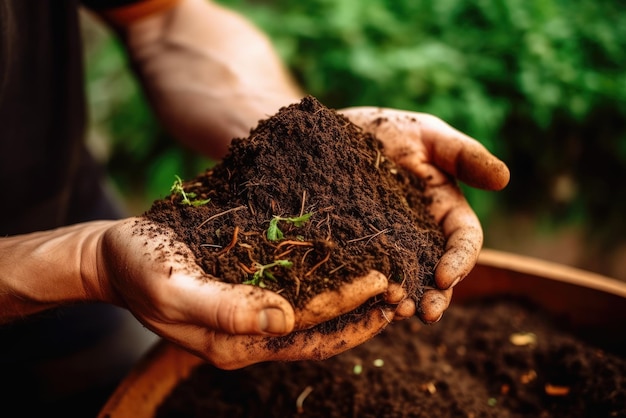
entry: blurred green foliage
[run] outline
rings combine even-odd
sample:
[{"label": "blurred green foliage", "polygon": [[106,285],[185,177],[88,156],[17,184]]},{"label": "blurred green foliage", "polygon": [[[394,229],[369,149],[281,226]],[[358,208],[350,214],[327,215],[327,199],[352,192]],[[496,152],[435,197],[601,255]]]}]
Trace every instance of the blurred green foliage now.
[{"label": "blurred green foliage", "polygon": [[[220,0],[250,18],[271,37],[277,49],[304,88],[332,108],[357,105],[376,105],[432,113],[477,139],[508,164],[512,172],[511,184],[501,193],[484,192],[463,186],[468,199],[484,223],[498,212],[525,211],[535,213],[547,227],[583,223],[605,240],[622,237],[626,231],[626,190],[621,181],[626,169],[626,13],[621,1],[601,0],[346,0],[271,1]],[[139,93],[126,87],[116,106],[112,106],[107,121],[115,149],[110,163],[113,174],[124,183],[146,166],[148,198],[156,196],[153,175],[170,170],[158,187],[163,194],[175,174],[188,175],[180,166],[196,159],[175,149],[158,129],[138,97]],[[110,55],[113,47],[108,43],[101,54]],[[97,74],[90,72],[90,82],[99,83]],[[192,171],[203,165],[203,161],[194,164]]]},{"label": "blurred green foliage", "polygon": [[86,87],[88,98],[91,130],[89,139],[95,149],[102,150],[100,157],[106,162],[108,170],[115,185],[127,202],[130,210],[134,212],[140,212],[147,209],[154,200],[168,195],[176,175],[188,179],[214,164],[208,159],[194,154],[188,150],[183,148],[164,131],[150,108],[138,82],[129,69],[124,51],[118,40],[109,33],[105,32],[87,36],[87,43],[90,47],[86,52]]}]

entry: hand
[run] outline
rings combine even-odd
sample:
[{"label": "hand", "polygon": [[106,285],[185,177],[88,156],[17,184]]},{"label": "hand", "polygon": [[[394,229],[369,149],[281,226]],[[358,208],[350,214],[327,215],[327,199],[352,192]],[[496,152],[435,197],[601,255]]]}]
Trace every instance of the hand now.
[{"label": "hand", "polygon": [[[175,239],[172,230],[142,218],[132,218],[115,224],[104,233],[97,270],[103,299],[127,308],[147,327],[159,335],[181,346],[221,368],[230,369],[268,360],[294,360],[327,358],[365,342],[387,326],[394,316],[394,309],[390,307],[370,310],[364,318],[348,325],[340,331],[323,334],[311,327],[353,310],[372,297],[387,292],[387,277],[375,271],[336,291],[323,294],[315,298],[303,309],[295,312],[287,300],[275,293],[255,286],[225,284],[205,274],[195,262],[190,249]],[[387,300],[393,303],[403,296],[395,291]]]},{"label": "hand", "polygon": [[[473,187],[489,190],[500,190],[506,186],[510,177],[509,168],[477,141],[456,130],[438,118],[428,114],[374,107],[355,107],[341,110],[341,113],[368,132],[373,134],[383,142],[387,155],[397,163],[414,172],[426,181],[426,194],[432,198],[431,212],[443,229],[446,240],[446,249],[435,270],[435,281],[438,289],[425,291],[417,310],[422,320],[429,323],[438,321],[449,305],[452,295],[452,288],[466,276],[475,266],[483,241],[483,232],[479,221],[454,180],[458,179]],[[396,314],[396,320],[412,316],[416,308],[410,299],[399,304]]]}]

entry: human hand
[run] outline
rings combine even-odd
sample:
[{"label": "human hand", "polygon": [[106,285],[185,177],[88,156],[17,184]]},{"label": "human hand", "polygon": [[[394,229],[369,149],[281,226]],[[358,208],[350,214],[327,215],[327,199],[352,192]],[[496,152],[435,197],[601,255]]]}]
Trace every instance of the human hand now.
[{"label": "human hand", "polygon": [[[221,368],[232,369],[263,361],[283,360],[324,359],[365,342],[387,326],[394,316],[394,310],[391,306],[371,310],[357,322],[349,322],[343,329],[323,334],[314,326],[353,310],[374,296],[385,293],[388,287],[386,276],[374,271],[333,292],[325,293],[315,298],[303,309],[295,311],[286,299],[275,293],[255,286],[226,284],[207,275],[198,266],[190,249],[175,238],[172,230],[143,218],[132,218],[115,224],[105,232],[102,241],[98,266],[98,276],[104,299],[128,309],[147,327],[159,335],[181,346]],[[392,291],[386,298],[391,303],[397,303],[401,294]]]},{"label": "human hand", "polygon": [[473,187],[489,190],[500,190],[508,184],[510,174],[506,165],[476,140],[456,130],[435,116],[428,114],[374,107],[353,107],[338,111],[354,123],[375,136],[383,142],[386,154],[398,164],[412,171],[426,181],[425,194],[432,198],[431,213],[442,227],[446,240],[446,249],[435,270],[435,281],[438,288],[425,291],[418,308],[409,298],[397,306],[396,319],[410,317],[417,311],[423,321],[429,323],[438,321],[449,305],[452,295],[452,288],[466,276],[475,266],[483,241],[483,232],[478,218],[467,202],[456,182],[456,178]]}]

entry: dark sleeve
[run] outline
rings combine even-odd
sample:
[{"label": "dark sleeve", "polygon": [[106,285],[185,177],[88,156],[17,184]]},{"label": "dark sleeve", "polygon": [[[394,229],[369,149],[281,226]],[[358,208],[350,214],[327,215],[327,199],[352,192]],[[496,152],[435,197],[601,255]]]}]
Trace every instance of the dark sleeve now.
[{"label": "dark sleeve", "polygon": [[99,15],[106,21],[114,26],[122,27],[150,15],[162,12],[174,7],[181,0],[81,0],[82,4]]},{"label": "dark sleeve", "polygon": [[142,0],[81,0],[81,3],[87,7],[95,11],[110,9],[129,5],[140,2]]}]

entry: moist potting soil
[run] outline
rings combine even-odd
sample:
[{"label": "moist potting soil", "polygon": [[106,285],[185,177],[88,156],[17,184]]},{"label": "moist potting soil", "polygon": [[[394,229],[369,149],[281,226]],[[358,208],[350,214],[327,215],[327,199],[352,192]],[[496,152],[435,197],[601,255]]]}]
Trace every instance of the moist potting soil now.
[{"label": "moist potting soil", "polygon": [[452,305],[436,326],[425,325],[415,318],[392,324],[380,334],[362,345],[323,361],[278,362],[253,365],[240,370],[224,371],[207,364],[198,365],[188,378],[179,382],[158,408],[156,417],[330,417],[398,418],[403,417],[530,417],[561,418],[594,417],[626,417],[626,353],[607,352],[564,331],[557,321],[539,308],[521,299],[481,299],[466,305]]}]

